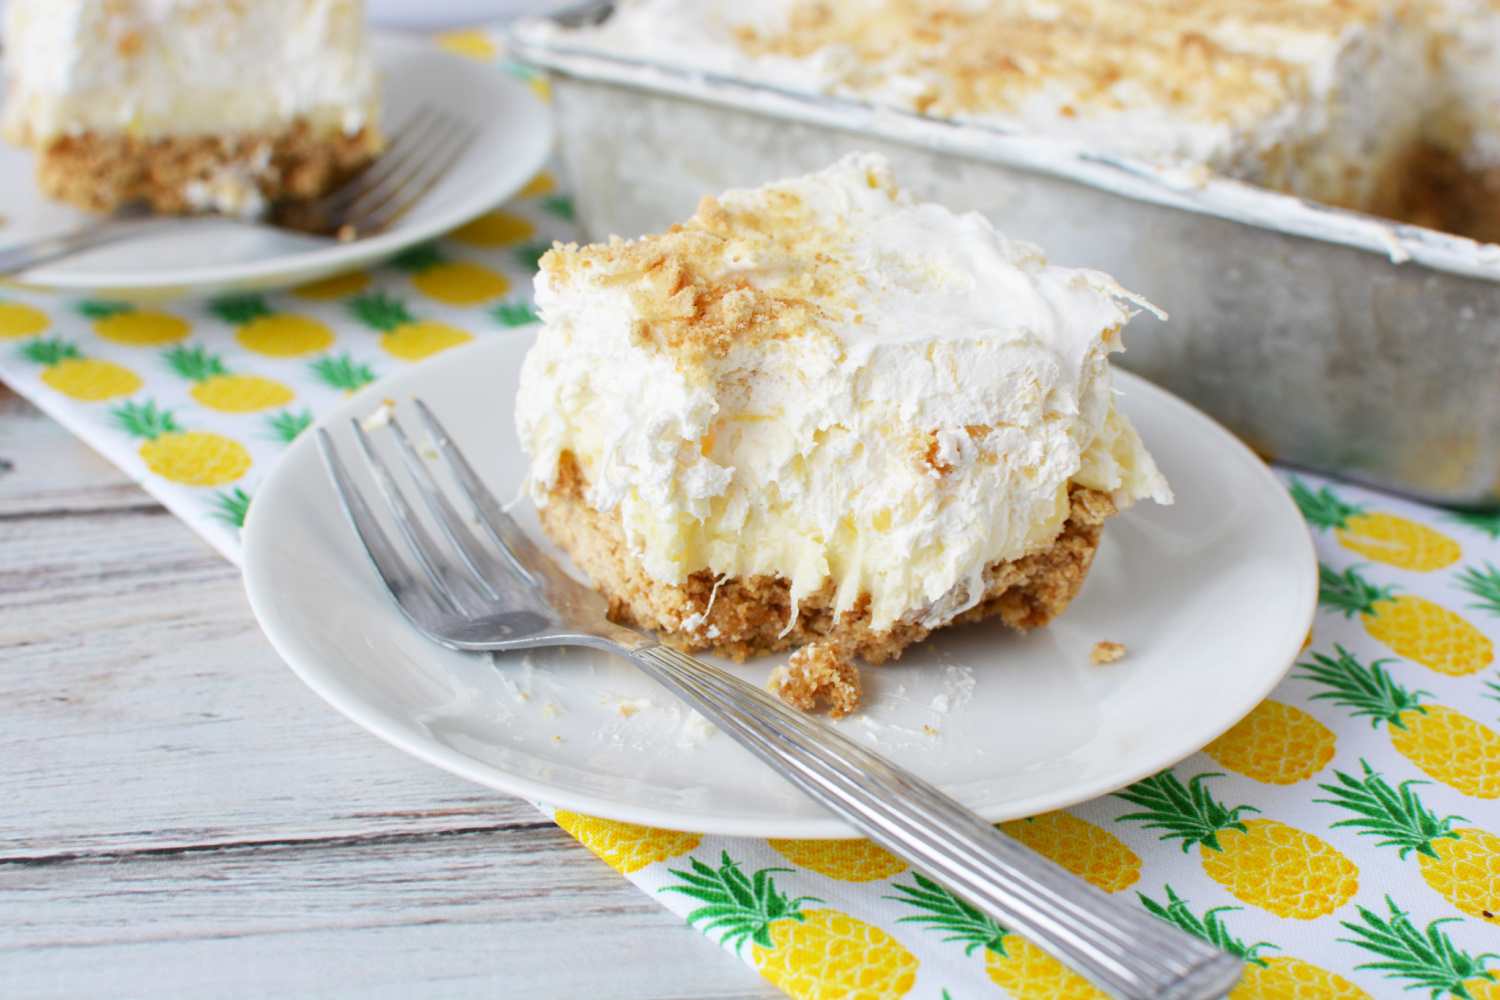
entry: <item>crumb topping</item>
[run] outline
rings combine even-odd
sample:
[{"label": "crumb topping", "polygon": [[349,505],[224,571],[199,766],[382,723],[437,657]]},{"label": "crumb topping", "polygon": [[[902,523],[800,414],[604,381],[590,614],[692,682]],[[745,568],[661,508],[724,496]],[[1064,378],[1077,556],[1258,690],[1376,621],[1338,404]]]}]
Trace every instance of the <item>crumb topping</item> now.
[{"label": "crumb topping", "polygon": [[1080,107],[1064,104],[1058,111],[1067,118],[1089,109],[1110,110],[1167,105],[1208,121],[1263,114],[1311,87],[1311,68],[1284,53],[1306,50],[1309,38],[1331,39],[1380,15],[1373,0],[1058,0],[1042,5],[1013,0],[977,4],[951,0],[880,0],[870,3],[806,0],[795,7],[785,32],[766,33],[744,24],[735,29],[736,41],[747,54],[802,57],[835,45],[852,52],[865,72],[878,72],[881,65],[918,78],[926,86],[913,100],[919,112],[947,116],[968,112],[1016,110],[1023,100],[1049,83],[1070,92]]},{"label": "crumb topping", "polygon": [[539,262],[548,280],[557,283],[581,280],[627,287],[634,318],[630,337],[634,346],[667,352],[682,368],[726,358],[734,349],[824,332],[852,309],[853,272],[844,254],[845,238],[793,192],[771,189],[757,203],[727,207],[711,196],[704,196],[694,217],[662,234],[583,247],[557,244]]},{"label": "crumb topping", "polygon": [[1108,664],[1116,662],[1123,658],[1127,651],[1123,644],[1107,640],[1102,640],[1094,644],[1090,652],[1090,662],[1094,664]]},{"label": "crumb topping", "polygon": [[766,689],[799,710],[812,711],[820,700],[829,702],[829,717],[838,721],[858,707],[862,692],[859,671],[835,643],[815,643],[798,649],[792,656],[788,665],[773,670]]}]

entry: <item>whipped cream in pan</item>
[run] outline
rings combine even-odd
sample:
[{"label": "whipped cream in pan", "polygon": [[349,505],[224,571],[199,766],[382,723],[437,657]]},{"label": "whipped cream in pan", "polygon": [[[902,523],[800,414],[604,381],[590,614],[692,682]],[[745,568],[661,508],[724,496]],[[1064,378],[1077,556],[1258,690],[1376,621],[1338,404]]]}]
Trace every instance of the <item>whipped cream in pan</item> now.
[{"label": "whipped cream in pan", "polygon": [[590,485],[587,499],[599,512],[620,511],[628,543],[653,579],[675,585],[703,568],[731,576],[780,575],[790,579],[795,600],[834,580],[841,611],[868,593],[875,630],[911,613],[936,626],[977,600],[983,567],[1048,546],[1068,514],[1069,482],[1107,492],[1122,509],[1143,496],[1169,503],[1171,493],[1126,417],[1117,410],[1107,360],[1138,299],[1102,273],[1051,266],[1037,246],[1006,239],[978,214],[959,215],[899,193],[881,157],[862,153],[813,175],[706,200],[693,220],[662,236],[548,253],[535,286],[544,326],[523,367],[516,413],[521,442],[531,458],[531,495],[544,505],[565,451],[575,456]]},{"label": "whipped cream in pan", "polygon": [[352,0],[10,0],[5,14],[6,62],[11,85],[4,129],[11,141],[42,143],[70,131],[124,132],[136,137],[275,131],[300,118],[319,129],[354,134],[375,118],[379,76],[368,53],[361,2]]},{"label": "whipped cream in pan", "polygon": [[1050,135],[1096,153],[1137,158],[1169,166],[1192,165],[1325,203],[1358,208],[1373,207],[1448,93],[1434,56],[1453,44],[1443,25],[1452,19],[1415,0],[1189,0],[1168,4],[1134,0],[1063,0],[1041,4],[1018,0],[622,0],[614,15],[597,27],[566,31],[568,45],[794,90],[836,96],[1013,131]]}]

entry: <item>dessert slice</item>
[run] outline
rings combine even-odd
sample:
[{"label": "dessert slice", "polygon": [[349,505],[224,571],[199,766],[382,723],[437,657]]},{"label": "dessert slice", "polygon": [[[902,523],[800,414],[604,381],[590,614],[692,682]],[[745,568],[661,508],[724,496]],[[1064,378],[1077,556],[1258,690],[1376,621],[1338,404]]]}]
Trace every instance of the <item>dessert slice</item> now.
[{"label": "dessert slice", "polygon": [[39,187],[48,195],[92,211],[107,211],[127,202],[144,201],[161,212],[221,211],[245,216],[259,214],[272,201],[316,197],[370,161],[380,150],[378,77],[368,48],[360,0],[10,0],[6,14],[6,62],[10,86],[2,123],[7,140],[37,151]]},{"label": "dessert slice", "polygon": [[1038,247],[1005,239],[977,214],[960,215],[899,193],[881,157],[860,153],[815,175],[704,199],[695,217],[661,235],[586,247],[558,246],[544,256],[535,287],[544,325],[522,368],[516,422],[531,463],[529,485],[544,527],[607,596],[616,619],[665,632],[681,645],[736,658],[802,646],[775,686],[798,705],[826,696],[840,715],[858,703],[858,679],[849,657],[880,663],[944,625],[995,615],[1018,629],[1043,625],[1066,608],[1087,574],[1105,519],[1142,496],[1170,502],[1168,487],[1115,402],[1107,358],[1138,299],[1101,273],[1050,266]]}]

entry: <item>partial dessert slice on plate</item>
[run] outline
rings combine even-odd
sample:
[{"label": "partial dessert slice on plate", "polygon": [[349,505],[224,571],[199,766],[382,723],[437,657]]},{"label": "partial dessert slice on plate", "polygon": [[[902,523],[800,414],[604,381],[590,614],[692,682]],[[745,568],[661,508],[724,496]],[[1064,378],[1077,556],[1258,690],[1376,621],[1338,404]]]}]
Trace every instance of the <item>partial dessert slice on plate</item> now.
[{"label": "partial dessert slice on plate", "polygon": [[10,86],[3,121],[5,138],[38,152],[38,182],[45,194],[95,212],[142,200],[161,213],[213,210],[254,217],[275,201],[317,197],[368,163],[382,148],[378,119],[379,80],[368,45],[360,0],[181,0],[170,3],[123,3],[116,0],[10,0],[6,15],[6,63]]},{"label": "partial dessert slice on plate", "polygon": [[617,619],[661,631],[681,645],[737,658],[802,646],[771,684],[790,701],[809,708],[821,697],[840,715],[858,704],[859,684],[850,657],[880,663],[942,626],[996,615],[1013,628],[1039,627],[1064,610],[1085,579],[1105,519],[1143,496],[1170,503],[1170,491],[1126,418],[1116,409],[1107,357],[1139,300],[1102,273],[1051,266],[1037,247],[1004,238],[979,214],[959,215],[900,193],[881,157],[860,153],[814,175],[704,200],[694,218],[662,235],[586,247],[556,247],[543,260],[536,295],[545,324],[522,369],[516,417],[543,526],[608,597]]}]

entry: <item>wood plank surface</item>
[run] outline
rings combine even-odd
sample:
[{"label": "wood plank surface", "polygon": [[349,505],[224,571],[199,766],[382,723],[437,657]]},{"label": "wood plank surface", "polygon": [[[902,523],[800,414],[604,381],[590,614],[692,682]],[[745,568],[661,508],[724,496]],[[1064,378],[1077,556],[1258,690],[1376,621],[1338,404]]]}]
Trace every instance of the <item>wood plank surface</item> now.
[{"label": "wood plank surface", "polygon": [[770,998],[782,995],[626,882],[527,804],[457,779],[393,750],[334,713],[278,661],[249,612],[237,571],[98,456],[0,386],[0,873],[0,997],[389,997]]}]

